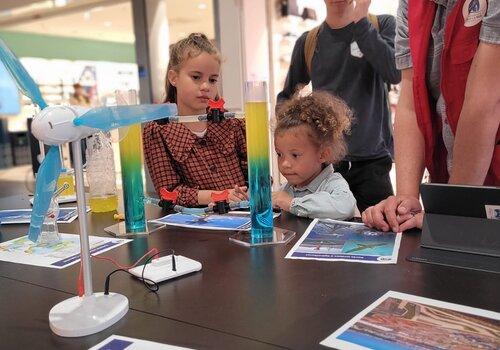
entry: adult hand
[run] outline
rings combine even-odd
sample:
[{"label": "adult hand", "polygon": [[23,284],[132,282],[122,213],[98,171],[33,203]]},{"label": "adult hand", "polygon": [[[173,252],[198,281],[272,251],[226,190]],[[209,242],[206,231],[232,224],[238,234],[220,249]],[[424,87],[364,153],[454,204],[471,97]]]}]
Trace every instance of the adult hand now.
[{"label": "adult hand", "polygon": [[396,196],[391,196],[374,206],[367,208],[362,214],[362,219],[365,224],[370,227],[374,227],[381,230],[386,231],[392,230],[394,232],[398,232],[415,227],[421,228],[423,216],[421,204],[417,198],[411,196],[400,195]]},{"label": "adult hand", "polygon": [[399,226],[399,230],[401,231],[405,231],[412,228],[422,228],[424,213],[423,211],[420,212],[415,214],[413,213],[408,214],[404,220],[404,216],[398,216],[398,220],[400,224]]},{"label": "adult hand", "polygon": [[367,17],[368,13],[369,5],[370,7],[371,0],[356,0],[354,9],[353,14],[353,22],[356,23],[360,20]]},{"label": "adult hand", "polygon": [[291,195],[284,191],[278,191],[272,193],[272,203],[274,208],[278,208],[289,212],[292,200],[293,199]]}]

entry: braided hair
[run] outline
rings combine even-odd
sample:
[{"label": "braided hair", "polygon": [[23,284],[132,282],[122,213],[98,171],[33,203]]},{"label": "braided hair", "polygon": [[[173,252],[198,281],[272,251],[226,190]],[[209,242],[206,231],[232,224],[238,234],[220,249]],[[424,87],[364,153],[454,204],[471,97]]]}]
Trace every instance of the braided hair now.
[{"label": "braided hair", "polygon": [[218,50],[203,33],[192,33],[187,37],[170,46],[170,56],[167,71],[167,75],[165,79],[165,88],[166,96],[164,102],[177,103],[177,89],[169,82],[168,73],[171,70],[179,71],[182,64],[188,59],[194,58],[203,53],[207,53],[215,56],[219,63],[221,63],[221,57]]},{"label": "braided hair", "polygon": [[352,117],[352,113],[348,106],[340,99],[326,92],[317,91],[301,97],[297,94],[291,99],[283,103],[277,112],[274,132],[275,136],[283,133],[293,128],[304,126],[308,126],[308,136],[311,142],[319,148],[326,147],[331,149],[331,158],[328,162],[334,164],[343,159],[347,152],[347,148],[344,137],[350,130]]}]

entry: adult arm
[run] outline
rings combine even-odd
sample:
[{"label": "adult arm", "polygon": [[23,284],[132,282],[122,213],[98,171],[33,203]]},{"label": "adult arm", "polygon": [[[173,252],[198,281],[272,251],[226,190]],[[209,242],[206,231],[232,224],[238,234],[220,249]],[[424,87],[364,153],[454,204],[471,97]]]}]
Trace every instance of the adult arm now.
[{"label": "adult arm", "polygon": [[367,209],[362,216],[363,220],[368,226],[378,228],[386,231],[390,230],[397,232],[414,227],[421,227],[421,207],[419,201],[419,189],[425,165],[425,153],[424,140],[417,123],[413,99],[413,68],[403,69],[402,76],[401,93],[396,112],[394,136],[395,140],[395,159],[396,169],[397,195],[389,197],[378,204]]},{"label": "adult arm", "polygon": [[[395,35],[395,27],[396,25],[394,16],[385,15],[376,17],[379,23],[379,32],[370,22],[366,17],[367,12],[358,20],[356,17],[353,31],[354,39],[357,43],[366,60],[370,63],[374,70],[387,82],[393,84],[398,84],[401,80],[401,72],[396,68],[394,43]],[[355,6],[361,6],[360,3]]]},{"label": "adult arm", "polygon": [[465,94],[465,99],[455,135],[452,169],[449,182],[456,184],[483,185],[485,179],[490,166],[500,123],[500,67],[498,63],[500,59],[500,45],[480,42],[471,66],[468,77]]},{"label": "adult arm", "polygon": [[425,165],[425,145],[423,136],[418,126],[414,107],[413,88],[413,69],[411,68],[402,71],[402,76],[401,91],[396,111],[394,127],[395,153],[396,175],[396,193],[399,195],[405,195],[419,198],[419,188],[422,178]]}]

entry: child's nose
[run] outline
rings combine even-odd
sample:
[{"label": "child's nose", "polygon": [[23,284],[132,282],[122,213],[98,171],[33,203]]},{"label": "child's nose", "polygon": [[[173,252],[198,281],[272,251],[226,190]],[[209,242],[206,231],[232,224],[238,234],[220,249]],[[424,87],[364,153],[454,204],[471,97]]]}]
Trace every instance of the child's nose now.
[{"label": "child's nose", "polygon": [[203,82],[201,86],[201,90],[205,91],[209,91],[209,83],[207,82]]}]

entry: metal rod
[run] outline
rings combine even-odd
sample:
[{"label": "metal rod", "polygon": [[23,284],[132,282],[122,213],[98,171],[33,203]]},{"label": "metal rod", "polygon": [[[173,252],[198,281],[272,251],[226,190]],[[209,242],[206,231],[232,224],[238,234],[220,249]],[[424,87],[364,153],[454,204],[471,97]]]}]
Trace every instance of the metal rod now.
[{"label": "metal rod", "polygon": [[84,292],[85,297],[93,295],[92,276],[90,254],[90,248],[88,235],[86,205],[83,175],[82,154],[81,143],[79,139],[71,143],[74,158],[75,178],[79,227],[80,231],[81,261],[83,270]]},{"label": "metal rod", "polygon": [[53,197],[53,198],[57,197],[65,190],[69,188],[69,184],[66,182],[64,182],[64,184],[54,192]]},{"label": "metal rod", "polygon": [[43,160],[45,157],[45,146],[43,142],[42,141],[38,141],[39,145],[40,152],[40,156],[39,163],[41,164]]},{"label": "metal rod", "polygon": [[[182,123],[193,122],[206,121],[207,119],[207,115],[205,114],[203,115],[199,115],[177,116],[170,116],[169,119],[170,122],[184,122]],[[228,119],[233,118],[237,118],[241,119],[244,118],[244,113],[240,112],[224,112],[224,118]]]}]

